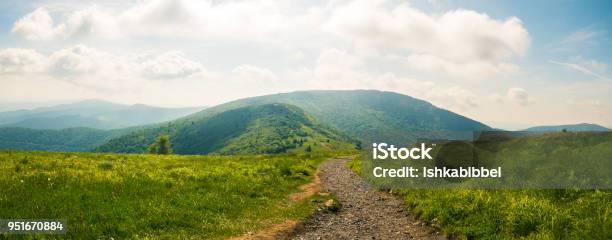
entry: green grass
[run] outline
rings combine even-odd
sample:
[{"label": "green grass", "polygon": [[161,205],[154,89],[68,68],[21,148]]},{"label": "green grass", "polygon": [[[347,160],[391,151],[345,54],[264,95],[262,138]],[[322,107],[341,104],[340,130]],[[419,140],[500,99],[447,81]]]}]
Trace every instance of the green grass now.
[{"label": "green grass", "polygon": [[[330,156],[320,154],[314,155],[200,156],[179,156],[79,153],[59,153],[0,151],[0,219],[68,219],[68,235],[50,235],[44,237],[82,239],[178,239],[220,239],[256,230],[287,219],[305,218],[315,209],[312,201],[306,200],[296,203],[289,203],[286,197],[300,185],[310,181],[317,165]],[[29,235],[0,235],[0,238],[27,238]]]},{"label": "green grass", "polygon": [[[612,239],[612,190],[589,190],[557,189],[542,190],[532,189],[491,190],[475,189],[393,189],[394,193],[403,198],[412,211],[424,220],[442,229],[443,233],[463,239]],[[495,145],[497,157],[511,163],[513,159],[518,159],[533,166],[554,166],[562,161],[581,165],[587,160],[600,159],[603,167],[609,161],[612,135],[608,134],[573,133],[552,133],[515,139]],[[360,158],[356,159],[348,163],[349,167],[361,175],[362,167]],[[605,168],[592,170],[601,176],[603,171],[610,171]],[[532,180],[542,180],[536,177]]]},{"label": "green grass", "polygon": [[608,191],[588,190],[485,190],[451,189],[405,190],[396,191],[420,218],[439,226],[447,234],[457,236],[461,239],[507,239],[515,238],[538,239],[612,239],[612,221],[611,217],[612,201],[612,192]]},{"label": "green grass", "polygon": [[[612,239],[612,191],[606,190],[490,190],[468,189],[394,189],[393,192],[402,198],[420,218],[442,229],[444,233],[462,239]],[[361,161],[357,158],[347,163],[348,167],[361,174]]]}]

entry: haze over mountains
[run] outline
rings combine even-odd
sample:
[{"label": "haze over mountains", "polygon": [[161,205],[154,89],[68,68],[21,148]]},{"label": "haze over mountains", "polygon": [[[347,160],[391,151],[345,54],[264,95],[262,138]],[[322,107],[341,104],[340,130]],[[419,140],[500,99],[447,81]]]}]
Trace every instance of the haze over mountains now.
[{"label": "haze over mountains", "polygon": [[99,100],[87,100],[69,104],[63,104],[50,107],[43,107],[30,110],[20,110],[4,112],[0,112],[0,127],[19,127],[35,129],[60,129],[80,127],[85,127],[99,129],[114,129],[163,122],[175,119],[198,111],[203,109],[203,107],[186,108],[166,108],[149,106],[141,104],[129,105],[120,104]]}]

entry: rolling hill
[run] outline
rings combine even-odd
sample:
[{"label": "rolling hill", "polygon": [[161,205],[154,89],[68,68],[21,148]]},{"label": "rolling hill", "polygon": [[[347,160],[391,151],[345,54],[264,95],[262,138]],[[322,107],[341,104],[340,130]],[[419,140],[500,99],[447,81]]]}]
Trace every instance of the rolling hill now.
[{"label": "rolling hill", "polygon": [[59,129],[83,127],[101,129],[113,129],[157,123],[172,120],[201,110],[203,108],[163,108],[144,105],[140,104],[130,105],[124,105],[98,100],[88,100],[69,104],[63,104],[50,107],[44,107],[31,110],[21,110],[5,112],[0,112],[0,127],[18,127],[36,129]]},{"label": "rolling hill", "polygon": [[144,152],[151,143],[159,136],[165,134],[169,135],[173,145],[174,152],[181,154],[206,154],[210,153],[229,154],[244,154],[281,153],[295,150],[314,151],[322,149],[329,150],[349,150],[355,147],[351,139],[336,131],[319,123],[311,116],[297,107],[285,104],[272,103],[272,104],[255,105],[237,108],[195,119],[178,121],[152,128],[140,130],[112,140],[98,147],[95,151],[106,152],[120,152],[135,153]]},{"label": "rolling hill", "polygon": [[489,126],[452,112],[435,106],[428,102],[397,93],[372,90],[322,91],[302,91],[262,96],[242,99],[212,107],[180,119],[174,122],[189,121],[202,118],[235,108],[260,104],[273,103],[284,103],[294,105],[311,114],[322,123],[338,129],[365,142],[385,140],[386,141],[405,141],[412,140],[429,133],[438,132],[493,130]]},{"label": "rolling hill", "polygon": [[600,125],[587,123],[581,123],[579,124],[558,125],[548,126],[541,126],[531,127],[524,130],[523,131],[546,132],[559,132],[564,130],[571,131],[579,132],[580,131],[592,131],[596,132],[603,131],[612,131],[612,129],[607,128]]}]

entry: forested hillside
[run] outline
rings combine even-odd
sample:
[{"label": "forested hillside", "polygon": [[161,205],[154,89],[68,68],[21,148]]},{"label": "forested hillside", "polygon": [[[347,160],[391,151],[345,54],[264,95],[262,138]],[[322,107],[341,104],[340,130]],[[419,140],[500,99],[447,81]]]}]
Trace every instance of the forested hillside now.
[{"label": "forested hillside", "polygon": [[169,135],[175,152],[181,154],[205,154],[210,153],[237,154],[281,153],[293,150],[313,151],[318,149],[335,150],[355,149],[354,141],[340,133],[319,123],[305,112],[297,107],[284,104],[265,104],[239,108],[191,120],[177,121],[153,128],[141,130],[112,140],[98,147],[95,151],[108,152],[120,152],[133,153],[144,152],[155,140],[159,135]]}]

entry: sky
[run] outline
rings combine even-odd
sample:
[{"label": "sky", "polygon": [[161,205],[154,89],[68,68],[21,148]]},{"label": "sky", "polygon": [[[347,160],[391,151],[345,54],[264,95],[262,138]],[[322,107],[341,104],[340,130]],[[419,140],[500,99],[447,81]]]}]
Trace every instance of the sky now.
[{"label": "sky", "polygon": [[57,0],[7,0],[0,3],[0,106],[22,106],[26,103],[50,103],[97,99],[129,104],[140,103],[159,106],[210,106],[245,97],[301,90],[326,89],[373,89],[397,92],[421,99],[495,127],[514,130],[531,126],[590,122],[612,127],[612,72],[607,68],[612,59],[612,2],[567,0],[545,1],[372,0],[286,1],[267,0],[229,1],[174,0],[104,1]]}]

